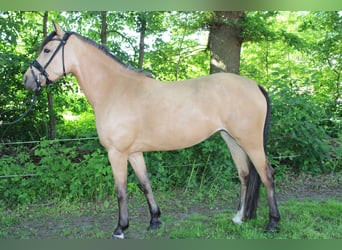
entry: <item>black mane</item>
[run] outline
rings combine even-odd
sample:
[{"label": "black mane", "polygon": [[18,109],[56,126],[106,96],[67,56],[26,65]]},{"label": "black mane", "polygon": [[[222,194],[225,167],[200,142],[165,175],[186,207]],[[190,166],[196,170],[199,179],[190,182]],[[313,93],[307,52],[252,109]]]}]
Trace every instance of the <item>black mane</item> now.
[{"label": "black mane", "polygon": [[[98,44],[98,43],[87,37],[81,35],[75,32],[71,32],[67,31],[70,35],[74,35],[98,49],[118,63],[128,69],[135,72],[140,73],[148,77],[153,78],[151,73],[144,71],[140,69],[136,69],[131,66],[124,63],[117,57],[113,54],[110,51],[107,46]],[[45,38],[40,47],[39,52],[40,53],[47,43],[51,41],[56,34],[56,33],[57,32],[53,31]]]}]

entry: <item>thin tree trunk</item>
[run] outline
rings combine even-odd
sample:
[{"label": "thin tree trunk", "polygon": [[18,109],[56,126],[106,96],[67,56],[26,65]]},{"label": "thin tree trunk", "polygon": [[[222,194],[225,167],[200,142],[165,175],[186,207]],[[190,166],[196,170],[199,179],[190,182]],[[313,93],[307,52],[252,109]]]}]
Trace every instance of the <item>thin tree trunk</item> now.
[{"label": "thin tree trunk", "polygon": [[[48,138],[51,139],[55,139],[56,137],[56,121],[54,111],[53,95],[51,91],[47,91],[48,106],[49,122]],[[44,38],[47,37],[47,29],[48,13],[49,15],[48,11],[46,11],[44,12],[43,21],[43,32]]]},{"label": "thin tree trunk", "polygon": [[143,68],[143,64],[145,51],[145,40],[147,24],[146,17],[143,15],[145,14],[141,14],[139,18],[140,24],[140,33],[139,50],[139,55],[138,64],[138,68],[141,69]]},{"label": "thin tree trunk", "polygon": [[102,45],[106,45],[107,39],[107,11],[101,11],[101,35],[100,33],[101,37],[101,43]]},{"label": "thin tree trunk", "polygon": [[179,75],[179,69],[181,61],[182,57],[181,59],[182,53],[184,40],[188,30],[188,20],[189,16],[187,12],[186,15],[186,27],[185,25],[183,35],[182,37],[179,44],[178,53],[178,58],[175,70],[176,80],[177,81],[178,81]]}]

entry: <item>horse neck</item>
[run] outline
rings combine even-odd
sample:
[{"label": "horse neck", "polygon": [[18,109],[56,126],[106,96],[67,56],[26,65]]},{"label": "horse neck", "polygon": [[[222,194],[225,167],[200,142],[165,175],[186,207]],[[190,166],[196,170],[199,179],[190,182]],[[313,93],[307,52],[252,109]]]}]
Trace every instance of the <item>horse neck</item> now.
[{"label": "horse neck", "polygon": [[115,82],[120,83],[125,74],[128,70],[119,63],[114,60],[93,45],[75,36],[72,50],[73,56],[73,61],[70,72],[75,75],[80,86],[94,110],[100,105],[108,94],[116,92],[114,88],[119,87]]}]

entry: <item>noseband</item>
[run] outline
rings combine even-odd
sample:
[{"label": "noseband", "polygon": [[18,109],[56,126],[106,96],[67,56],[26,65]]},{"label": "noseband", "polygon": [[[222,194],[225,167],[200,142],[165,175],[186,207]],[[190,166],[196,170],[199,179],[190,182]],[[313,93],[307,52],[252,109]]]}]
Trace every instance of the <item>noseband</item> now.
[{"label": "noseband", "polygon": [[[62,59],[63,75],[66,76],[64,58],[64,47],[68,39],[72,33],[66,31],[62,39],[58,38],[54,38],[49,41],[60,41],[60,42],[56,49],[44,67],[36,60],[33,61],[30,65],[30,70],[33,77],[37,85],[37,87],[36,91],[40,90],[42,86],[41,87],[40,75],[44,76],[46,80],[46,85],[51,85],[52,83],[47,72],[46,73],[46,69],[60,49],[62,48]],[[33,67],[37,69],[39,71],[39,75],[38,76],[34,73],[33,68]]]}]

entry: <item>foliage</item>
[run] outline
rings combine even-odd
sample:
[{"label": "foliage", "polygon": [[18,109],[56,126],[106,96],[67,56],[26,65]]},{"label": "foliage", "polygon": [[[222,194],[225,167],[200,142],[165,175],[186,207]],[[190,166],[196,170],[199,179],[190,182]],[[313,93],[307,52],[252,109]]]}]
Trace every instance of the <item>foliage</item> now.
[{"label": "foliage", "polygon": [[[288,171],[316,173],[342,171],[342,153],[341,54],[341,14],[337,12],[322,12],[248,12],[243,23],[241,62],[241,74],[255,80],[267,89],[272,101],[272,120],[268,145],[269,159],[280,175]],[[12,146],[0,144],[0,175],[12,175],[35,174],[35,176],[0,179],[0,202],[10,206],[38,201],[55,197],[74,199],[100,199],[113,195],[113,182],[110,167],[104,150],[97,141],[68,142],[46,141],[48,128],[47,91],[53,91],[58,138],[97,137],[93,111],[78,86],[74,77],[70,76],[41,93],[35,106],[26,118],[12,126],[0,126],[0,142],[39,140],[39,144]],[[48,15],[67,30],[73,30],[100,43],[104,15],[107,23],[106,46],[125,63],[138,67],[139,41],[142,20],[147,22],[143,68],[151,72],[156,79],[167,81],[186,79],[208,74],[210,52],[207,47],[208,25],[212,15],[208,12],[91,12],[52,12]],[[227,188],[238,181],[237,174],[225,145],[218,134],[206,141],[189,149],[170,152],[145,153],[145,158],[154,187],[161,191],[181,187],[186,191],[197,189],[214,196],[222,188]],[[22,86],[22,76],[32,59],[36,57],[37,49],[42,38],[43,12],[0,12],[0,59],[1,63],[0,74],[0,121],[9,121],[21,115],[25,110],[24,101],[31,96]],[[129,170],[129,191],[138,190],[134,174]]]},{"label": "foliage", "polygon": [[[103,199],[113,193],[113,180],[110,168],[104,151],[97,146],[98,150],[88,150],[90,148],[96,147],[96,143],[86,144],[77,143],[71,146],[66,146],[54,141],[41,141],[40,144],[32,148],[19,147],[15,148],[11,147],[2,149],[5,156],[0,159],[1,167],[1,176],[9,176],[16,175],[16,177],[3,179],[0,183],[0,190],[1,202],[11,206],[19,204],[25,204],[53,198],[60,198],[64,197],[72,199]],[[29,174],[33,174],[33,176],[21,177]],[[89,155],[84,153],[89,151]]]},{"label": "foliage", "polygon": [[[111,169],[104,150],[97,141],[79,142],[63,142],[44,140],[34,147],[22,146],[4,146],[0,151],[5,156],[0,158],[0,176],[6,177],[0,180],[0,196],[2,205],[13,206],[57,198],[89,200],[99,200],[111,197],[114,193],[113,179]],[[152,182],[156,190],[168,190],[172,188],[185,186],[185,191],[196,187],[204,191],[211,190],[213,195],[221,188],[229,188],[235,175],[235,170],[227,154],[227,150],[215,143],[216,137],[197,146],[192,150],[183,150],[165,153],[149,153],[145,156]],[[138,189],[137,181],[131,167],[129,173],[129,191],[135,193]],[[217,154],[221,151],[220,156]],[[220,182],[223,177],[224,181]]]},{"label": "foliage", "polygon": [[271,132],[269,142],[269,151],[272,156],[277,159],[274,163],[276,165],[291,166],[292,170],[297,171],[307,171],[313,173],[319,173],[339,170],[333,162],[333,158],[340,154],[341,150],[341,145],[337,148],[331,146],[332,141],[324,125],[324,120],[330,117],[326,114],[326,110],[316,104],[312,99],[311,94],[297,86],[288,87],[287,85],[281,85],[271,90],[273,103],[273,121],[271,127]]}]

